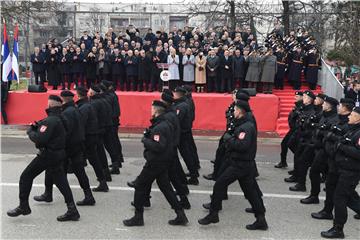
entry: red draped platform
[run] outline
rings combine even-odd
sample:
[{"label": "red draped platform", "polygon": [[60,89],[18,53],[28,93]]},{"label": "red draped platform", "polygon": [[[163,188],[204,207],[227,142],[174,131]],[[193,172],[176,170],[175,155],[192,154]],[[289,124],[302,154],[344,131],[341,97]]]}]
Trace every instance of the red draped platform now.
[{"label": "red draped platform", "polygon": [[[40,119],[45,116],[45,110],[47,103],[47,98],[49,94],[59,94],[60,91],[51,90],[46,93],[29,93],[25,91],[18,91],[9,93],[9,97],[6,107],[6,111],[8,115],[9,124],[15,124],[24,125]],[[201,94],[193,93],[193,97],[196,105],[196,119],[192,128],[202,130],[224,130],[225,126],[225,111],[232,100],[230,94],[210,94],[212,93]],[[152,101],[160,97],[160,93],[128,92],[117,92],[121,108],[121,127],[146,127],[149,125],[150,113],[150,106]],[[271,94],[260,94],[251,98],[250,103],[256,118],[259,130],[263,132],[274,132],[276,128],[276,122],[278,118],[279,108],[279,98]]]}]

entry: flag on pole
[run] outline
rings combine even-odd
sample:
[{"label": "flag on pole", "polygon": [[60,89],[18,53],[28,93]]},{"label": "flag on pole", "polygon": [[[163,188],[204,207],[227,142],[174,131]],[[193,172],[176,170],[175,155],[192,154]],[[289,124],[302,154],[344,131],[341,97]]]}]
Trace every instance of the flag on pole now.
[{"label": "flag on pole", "polygon": [[13,46],[12,61],[12,80],[17,80],[19,83],[19,70],[18,57],[19,53],[18,38],[18,25],[16,24],[14,32],[14,42]]},{"label": "flag on pole", "polygon": [[9,47],[8,36],[7,36],[5,20],[3,20],[4,25],[4,29],[2,43],[2,66],[2,81],[6,82],[12,79],[12,64],[10,52]]}]

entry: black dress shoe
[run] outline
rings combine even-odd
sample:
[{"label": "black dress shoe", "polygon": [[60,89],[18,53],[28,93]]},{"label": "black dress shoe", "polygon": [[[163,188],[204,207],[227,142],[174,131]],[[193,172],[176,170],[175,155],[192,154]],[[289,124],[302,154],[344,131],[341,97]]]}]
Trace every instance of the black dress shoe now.
[{"label": "black dress shoe", "polygon": [[283,163],[281,162],[277,164],[273,167],[278,168],[287,168],[288,167],[287,163]]},{"label": "black dress shoe", "polygon": [[319,212],[315,213],[311,213],[312,218],[316,219],[325,220],[332,220],[333,218],[333,214],[325,211],[326,210],[322,210]]},{"label": "black dress shoe", "polygon": [[284,179],[285,182],[290,183],[296,183],[297,181],[295,176],[291,176],[289,177]]},{"label": "black dress shoe", "polygon": [[203,177],[207,180],[215,180],[213,174],[206,174],[208,175],[203,175]]},{"label": "black dress shoe", "polygon": [[297,184],[288,188],[290,189],[288,190],[293,191],[302,192],[306,192],[306,187],[304,185],[300,184]]},{"label": "black dress shoe", "polygon": [[302,199],[299,201],[303,204],[319,204],[319,198],[316,196],[310,196],[304,199]]},{"label": "black dress shoe", "polygon": [[218,213],[216,212],[210,212],[208,215],[203,218],[198,220],[198,223],[202,225],[208,225],[212,223],[218,223],[219,221]]},{"label": "black dress shoe", "polygon": [[20,215],[29,215],[31,212],[31,210],[29,206],[19,206],[14,209],[8,211],[7,214],[10,217],[16,217]]},{"label": "black dress shoe", "polygon": [[321,232],[321,236],[325,238],[329,238],[331,239],[338,238],[343,239],[345,237],[343,231],[341,227],[334,226],[333,228],[332,228],[327,231],[325,231]]}]

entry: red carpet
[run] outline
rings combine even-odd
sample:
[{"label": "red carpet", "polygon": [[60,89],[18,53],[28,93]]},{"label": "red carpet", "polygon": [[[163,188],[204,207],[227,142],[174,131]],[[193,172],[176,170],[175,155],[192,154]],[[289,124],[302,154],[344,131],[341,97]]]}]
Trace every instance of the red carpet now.
[{"label": "red carpet", "polygon": [[[6,108],[9,120],[9,124],[18,124],[25,125],[45,117],[45,111],[48,94],[59,94],[60,91],[49,90],[47,93],[29,93],[25,91],[10,92]],[[193,96],[196,106],[196,119],[193,128],[199,130],[225,130],[225,111],[232,100],[230,94],[200,94],[194,93]],[[150,106],[152,101],[159,98],[160,93],[128,92],[117,92],[121,107],[121,127],[131,127],[144,128],[149,126],[150,112]],[[274,132],[276,129],[279,110],[279,99],[276,95],[268,94],[260,94],[251,98],[250,103],[257,120],[259,131],[264,132]]]}]

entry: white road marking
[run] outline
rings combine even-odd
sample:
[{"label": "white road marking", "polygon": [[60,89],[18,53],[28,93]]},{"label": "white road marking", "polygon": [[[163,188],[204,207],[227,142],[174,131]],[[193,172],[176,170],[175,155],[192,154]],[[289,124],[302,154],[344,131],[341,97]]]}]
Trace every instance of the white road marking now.
[{"label": "white road marking", "polygon": [[[302,199],[307,197],[309,196],[301,195],[284,194],[268,193],[263,193],[263,197],[269,198],[273,198],[294,199]],[[129,187],[123,187],[109,186],[109,189],[115,191],[134,191],[134,189]],[[212,194],[212,191],[206,190],[190,190],[190,193],[195,194],[203,194],[208,195]],[[0,183],[0,186],[7,187],[18,187],[18,183]],[[244,192],[228,192],[228,195],[237,196],[244,196]],[[39,188],[43,188],[45,186],[42,184],[33,184],[33,187]],[[78,185],[70,185],[70,187],[75,189],[79,189],[82,188]],[[156,188],[152,188],[151,192],[160,192],[160,189]],[[320,197],[318,198],[325,201],[325,197]],[[91,188],[92,188],[97,186],[91,186]]]}]

